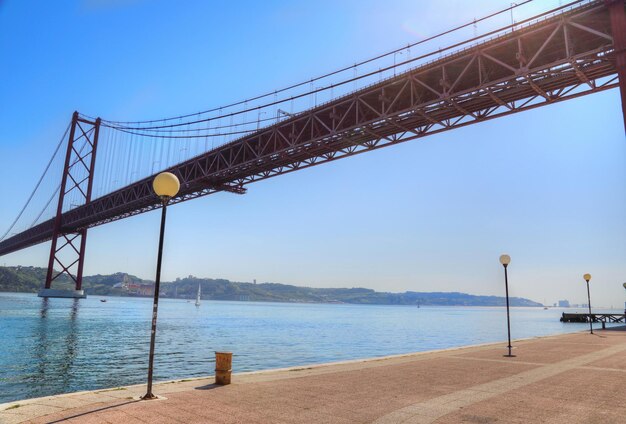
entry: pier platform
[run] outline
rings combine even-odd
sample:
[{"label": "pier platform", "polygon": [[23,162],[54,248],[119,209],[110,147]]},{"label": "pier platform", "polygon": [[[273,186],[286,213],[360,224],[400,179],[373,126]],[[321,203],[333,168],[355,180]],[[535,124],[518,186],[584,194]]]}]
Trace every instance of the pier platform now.
[{"label": "pier platform", "polygon": [[[0,424],[24,423],[214,423],[224,424],[247,423],[436,423],[442,424],[463,423],[626,423],[626,332],[623,327],[596,331],[593,335],[585,332],[515,341],[515,358],[504,358],[506,342],[493,344],[348,362],[233,375],[233,385],[214,386],[212,377],[155,384],[154,391],[162,400],[140,401],[136,398],[145,392],[145,385],[141,385],[54,396],[0,405]],[[232,364],[236,371],[236,355]]]},{"label": "pier platform", "polygon": [[606,323],[626,323],[626,314],[612,314],[594,313],[590,314],[586,313],[565,313],[565,311],[560,319],[561,322],[568,322],[583,323],[591,321],[595,323],[602,323],[604,329]]}]

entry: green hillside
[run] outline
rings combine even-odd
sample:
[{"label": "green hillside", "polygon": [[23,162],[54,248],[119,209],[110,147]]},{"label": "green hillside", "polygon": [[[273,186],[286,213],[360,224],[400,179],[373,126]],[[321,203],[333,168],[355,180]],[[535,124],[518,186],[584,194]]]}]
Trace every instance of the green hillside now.
[{"label": "green hillside", "polygon": [[[202,298],[216,300],[274,301],[281,302],[332,303],[402,305],[488,306],[505,306],[505,297],[493,296],[479,296],[454,292],[407,292],[401,293],[379,292],[364,288],[314,288],[272,283],[263,283],[257,284],[242,282],[233,282],[223,279],[198,278],[191,276],[171,282],[163,282],[161,288],[161,296],[192,299],[196,296],[198,285],[202,286]],[[45,279],[46,272],[45,268],[29,267],[0,267],[0,291],[23,292],[37,292]],[[96,275],[83,277],[83,287],[89,295],[105,295],[128,296],[126,289],[113,287],[125,280],[135,283],[146,284],[152,283],[122,272],[109,275]],[[510,299],[513,306],[543,306],[528,299],[514,297]],[[63,278],[54,283],[57,288],[70,288],[69,279]]]}]

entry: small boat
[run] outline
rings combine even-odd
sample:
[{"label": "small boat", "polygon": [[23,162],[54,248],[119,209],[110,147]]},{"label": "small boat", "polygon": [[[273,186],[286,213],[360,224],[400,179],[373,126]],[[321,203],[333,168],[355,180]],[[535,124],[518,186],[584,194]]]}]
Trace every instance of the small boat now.
[{"label": "small boat", "polygon": [[195,303],[195,306],[198,307],[200,306],[201,290],[201,286],[199,283],[198,288],[197,295]]},{"label": "small boat", "polygon": [[100,299],[100,302],[107,302],[107,300],[105,299]]}]

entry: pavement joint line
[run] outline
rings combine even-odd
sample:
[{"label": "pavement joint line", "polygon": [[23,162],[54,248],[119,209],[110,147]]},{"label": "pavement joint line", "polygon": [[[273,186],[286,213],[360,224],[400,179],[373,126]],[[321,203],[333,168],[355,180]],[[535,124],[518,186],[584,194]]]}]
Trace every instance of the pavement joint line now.
[{"label": "pavement joint line", "polygon": [[[389,424],[396,423],[429,424],[444,416],[457,411],[464,407],[548,378],[579,367],[590,362],[605,358],[621,352],[626,351],[626,345],[622,344],[614,346],[610,346],[604,349],[561,361],[553,364],[548,364],[510,376],[471,387],[402,408],[378,418],[372,424]],[[405,418],[407,414],[412,415],[410,419]]]},{"label": "pavement joint line", "polygon": [[513,361],[502,359],[483,358],[468,356],[454,356],[454,355],[450,357],[457,359],[480,361],[494,362],[510,364],[532,365],[537,366],[543,366],[547,363],[542,363],[525,361],[515,360]]},{"label": "pavement joint line", "polygon": [[617,372],[626,373],[626,369],[613,368],[607,367],[601,367],[590,365],[586,366],[583,366],[579,367],[580,369],[591,370],[603,371],[612,372]]}]

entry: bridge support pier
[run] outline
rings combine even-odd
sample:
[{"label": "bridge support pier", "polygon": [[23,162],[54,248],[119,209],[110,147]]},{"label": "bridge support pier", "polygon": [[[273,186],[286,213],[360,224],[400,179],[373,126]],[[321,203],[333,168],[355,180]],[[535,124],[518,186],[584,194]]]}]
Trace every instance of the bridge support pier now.
[{"label": "bridge support pier", "polygon": [[[87,229],[67,229],[63,227],[62,216],[64,211],[89,203],[91,199],[100,120],[90,121],[79,116],[78,112],[74,112],[70,130],[64,168],[61,183],[52,239],[45,286],[39,293],[39,297],[64,297],[81,298],[86,297],[82,288],[83,269],[86,243]],[[53,281],[74,283],[74,290],[51,289]],[[72,203],[67,202],[69,193],[72,193]]]},{"label": "bridge support pier", "polygon": [[39,291],[38,296],[41,297],[69,298],[86,298],[86,294],[85,294],[84,290],[70,290],[58,289],[44,288]]},{"label": "bridge support pier", "polygon": [[625,132],[626,130],[626,14],[624,6],[624,0],[605,0],[608,6],[610,11],[611,28],[615,53],[615,63],[618,75],[624,124]]}]

